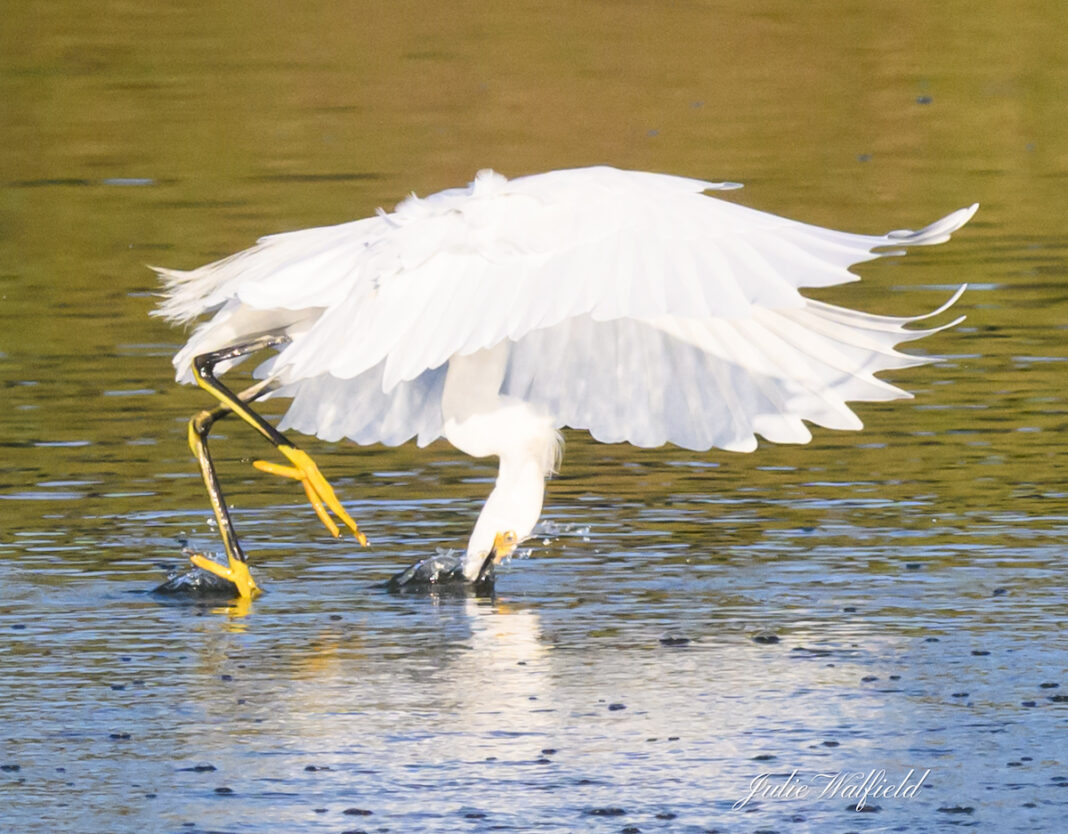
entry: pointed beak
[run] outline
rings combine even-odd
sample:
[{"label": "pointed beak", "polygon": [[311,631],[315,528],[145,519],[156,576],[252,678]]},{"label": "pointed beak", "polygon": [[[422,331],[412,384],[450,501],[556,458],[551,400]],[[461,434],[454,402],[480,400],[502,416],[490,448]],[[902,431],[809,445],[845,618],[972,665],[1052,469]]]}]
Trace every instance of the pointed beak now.
[{"label": "pointed beak", "polygon": [[517,535],[512,531],[497,534],[490,550],[483,558],[476,578],[472,579],[468,573],[468,580],[473,582],[477,585],[488,582],[491,589],[494,573],[494,567],[514,552],[519,541]]}]

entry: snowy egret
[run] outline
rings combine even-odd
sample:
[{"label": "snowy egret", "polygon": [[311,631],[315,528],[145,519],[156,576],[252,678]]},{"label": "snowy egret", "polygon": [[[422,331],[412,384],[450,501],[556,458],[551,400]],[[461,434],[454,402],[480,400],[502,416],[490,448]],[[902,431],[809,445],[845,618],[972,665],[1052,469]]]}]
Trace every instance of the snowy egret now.
[{"label": "snowy egret", "polygon": [[[192,271],[157,269],[167,292],[155,314],[181,324],[210,312],[174,358],[178,382],[196,382],[220,402],[191,419],[188,440],[202,471],[227,555],[227,566],[195,554],[193,564],[231,581],[245,598],[258,591],[229,517],[206,444],[214,420],[236,413],[277,447],[289,465],[256,461],[256,468],[301,481],[317,514],[335,537],[340,533],[330,511],[365,545],[366,540],[310,457],[280,431],[292,429],[333,441],[397,445],[416,437],[421,447],[442,436],[469,456],[500,458],[496,482],[475,524],[462,563],[463,577],[472,582],[531,535],[541,511],[546,480],[561,460],[561,427],[587,430],[597,441],[653,447],[671,443],[691,450],[753,451],[758,434],[773,442],[804,443],[812,439],[806,422],[834,429],[862,428],[846,401],[876,401],[911,396],[873,374],[929,361],[895,351],[895,345],[941,330],[906,327],[951,306],[964,288],[932,314],[902,318],[868,314],[809,299],[798,290],[857,280],[847,267],[908,247],[941,243],[971,218],[978,205],[956,211],[923,229],[872,236],[837,232],[753,210],[704,194],[740,185],[596,166],[509,179],[485,169],[465,188],[405,199],[391,212],[352,222],[264,237],[252,248]],[[216,375],[265,348],[274,351],[254,372],[259,382],[237,394]],[[268,395],[292,400],[277,430],[252,409],[251,402]]]}]

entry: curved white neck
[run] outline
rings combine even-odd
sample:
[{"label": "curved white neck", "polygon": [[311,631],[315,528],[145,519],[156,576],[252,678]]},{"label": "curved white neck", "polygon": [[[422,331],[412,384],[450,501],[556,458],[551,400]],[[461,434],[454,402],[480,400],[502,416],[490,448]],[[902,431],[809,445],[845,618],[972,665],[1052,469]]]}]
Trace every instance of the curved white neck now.
[{"label": "curved white neck", "polygon": [[442,401],[445,437],[459,450],[476,457],[495,456],[501,460],[496,484],[480,514],[469,542],[464,564],[464,574],[472,580],[476,577],[498,534],[514,533],[518,542],[529,537],[541,512],[546,478],[553,470],[558,459],[561,439],[550,418],[523,401],[499,394],[507,362],[508,346],[503,343],[493,348],[450,360]]},{"label": "curved white neck", "polygon": [[519,542],[529,537],[541,513],[545,488],[545,482],[548,472],[543,469],[541,461],[531,457],[522,460],[502,458],[497,480],[478,518],[468,544],[464,565],[464,573],[472,580],[477,577],[482,565],[493,546],[495,537],[500,533],[514,532]]}]

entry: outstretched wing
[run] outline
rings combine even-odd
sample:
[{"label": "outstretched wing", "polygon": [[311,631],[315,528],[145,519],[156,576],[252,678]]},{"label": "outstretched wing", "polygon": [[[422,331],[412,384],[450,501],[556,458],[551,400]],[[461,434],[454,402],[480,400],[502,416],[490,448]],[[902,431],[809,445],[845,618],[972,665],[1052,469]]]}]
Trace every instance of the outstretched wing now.
[{"label": "outstretched wing", "polygon": [[977,208],[962,209],[923,229],[870,237],[832,231],[745,208],[701,194],[730,184],[594,167],[507,180],[483,171],[469,187],[404,201],[394,212],[344,225],[267,237],[250,250],[189,273],[161,271],[170,293],[158,312],[174,320],[189,320],[205,310],[217,310],[175,358],[181,380],[192,356],[259,333],[285,329],[293,341],[262,370],[277,376],[294,400],[285,424],[331,439],[347,436],[362,442],[430,441],[440,433],[440,384],[447,359],[508,341],[511,347],[504,392],[542,405],[563,425],[588,429],[599,439],[651,446],[671,442],[692,448],[753,448],[755,432],[782,442],[808,440],[803,420],[840,428],[860,427],[844,402],[906,395],[872,374],[917,361],[893,350],[895,343],[927,333],[904,328],[910,320],[875,317],[809,301],[798,289],[857,280],[847,267],[903,247],[944,242]]}]

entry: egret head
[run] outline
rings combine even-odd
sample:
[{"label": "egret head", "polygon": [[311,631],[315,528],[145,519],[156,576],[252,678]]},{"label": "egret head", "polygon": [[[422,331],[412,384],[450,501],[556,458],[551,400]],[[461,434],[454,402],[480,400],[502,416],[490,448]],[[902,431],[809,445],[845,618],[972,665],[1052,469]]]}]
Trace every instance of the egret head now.
[{"label": "egret head", "polygon": [[481,583],[493,582],[494,567],[513,553],[521,538],[513,530],[495,534],[492,546],[488,552],[480,552],[473,559],[470,550],[465,560],[465,576],[468,581],[475,583],[476,587]]},{"label": "egret head", "polygon": [[518,544],[522,539],[513,529],[503,532],[499,532],[493,535],[492,544],[487,543],[480,546],[476,543],[470,545],[464,561],[464,574],[469,582],[480,582],[492,576],[494,567],[512,554]]},{"label": "egret head", "polygon": [[513,553],[519,542],[519,537],[515,531],[506,531],[496,535],[489,555],[493,560],[494,564],[498,564]]}]

